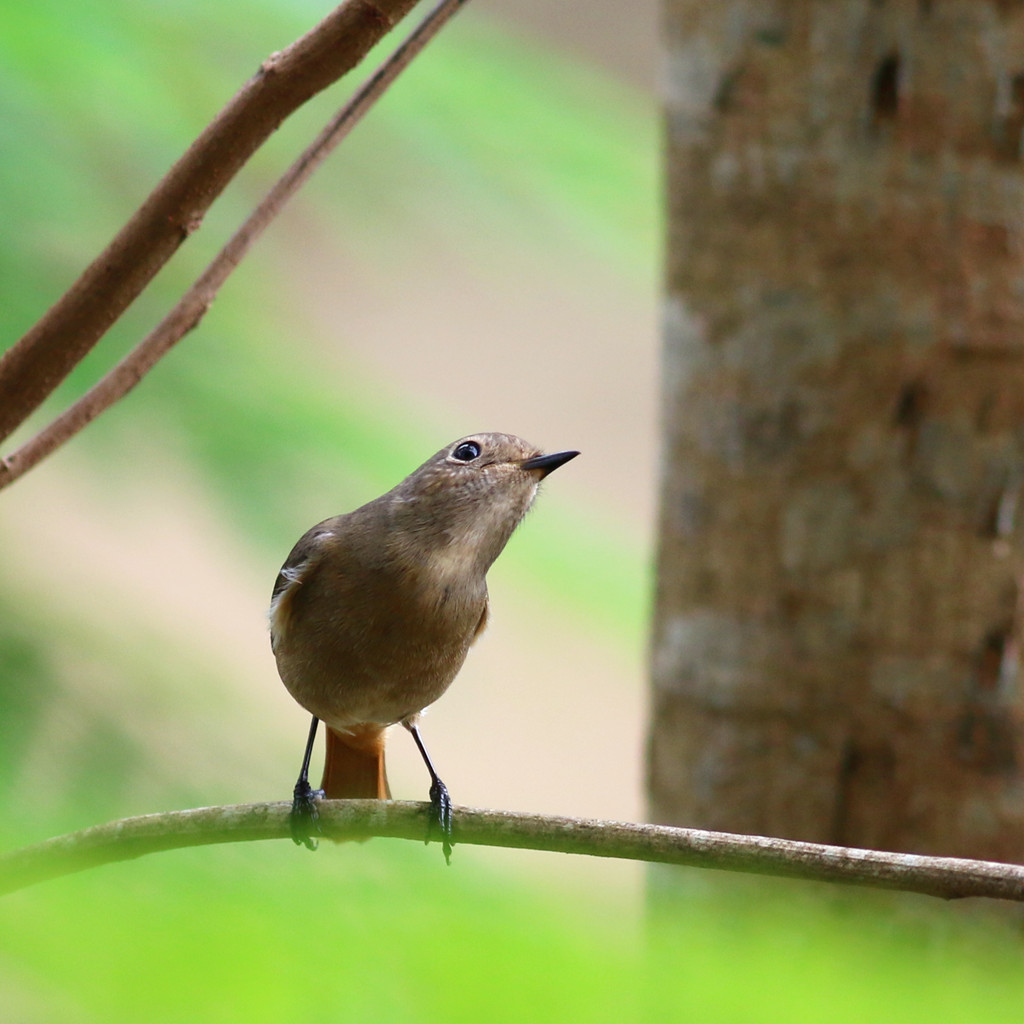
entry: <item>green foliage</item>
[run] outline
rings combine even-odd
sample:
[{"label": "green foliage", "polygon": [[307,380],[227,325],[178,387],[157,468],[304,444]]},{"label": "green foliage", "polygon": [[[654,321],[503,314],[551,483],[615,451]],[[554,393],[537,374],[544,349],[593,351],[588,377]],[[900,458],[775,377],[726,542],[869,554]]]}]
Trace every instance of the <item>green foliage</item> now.
[{"label": "green foliage", "polygon": [[963,921],[944,938],[921,920],[893,924],[889,911],[851,904],[844,910],[816,901],[828,890],[815,886],[811,897],[793,900],[785,883],[766,883],[730,900],[727,877],[716,900],[679,901],[671,918],[645,928],[632,914],[607,911],[593,893],[498,878],[482,851],[457,847],[452,868],[445,868],[438,849],[374,840],[367,844],[325,845],[313,856],[284,843],[179,851],[64,879],[6,898],[0,910],[0,968],[6,1005],[23,1008],[13,1021],[119,1022],[315,1022],[353,1019],[404,1022],[549,1021],[675,1021],[834,1024],[888,1020],[926,1024],[942,1020],[969,1020],[974,1024],[1017,1021],[1024,989],[1015,937]]},{"label": "green foliage", "polygon": [[442,59],[423,62],[410,71],[409,87],[395,96],[385,123],[400,120],[403,138],[417,152],[416,166],[433,163],[456,170],[464,215],[494,224],[473,234],[481,249],[494,237],[530,233],[535,258],[544,259],[553,238],[563,233],[647,285],[657,272],[660,226],[656,211],[655,122],[649,107],[627,91],[590,70],[567,62],[555,52],[528,47],[478,22],[458,27],[442,44]]}]

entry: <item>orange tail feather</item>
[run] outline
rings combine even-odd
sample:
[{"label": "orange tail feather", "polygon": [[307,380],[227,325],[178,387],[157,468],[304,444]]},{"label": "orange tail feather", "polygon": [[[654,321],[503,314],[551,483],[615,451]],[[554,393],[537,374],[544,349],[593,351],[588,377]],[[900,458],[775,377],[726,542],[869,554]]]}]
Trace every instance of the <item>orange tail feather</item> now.
[{"label": "orange tail feather", "polygon": [[376,727],[355,733],[341,734],[327,727],[327,740],[323,779],[321,785],[326,798],[366,798],[389,799],[391,795],[385,769],[385,730]]}]

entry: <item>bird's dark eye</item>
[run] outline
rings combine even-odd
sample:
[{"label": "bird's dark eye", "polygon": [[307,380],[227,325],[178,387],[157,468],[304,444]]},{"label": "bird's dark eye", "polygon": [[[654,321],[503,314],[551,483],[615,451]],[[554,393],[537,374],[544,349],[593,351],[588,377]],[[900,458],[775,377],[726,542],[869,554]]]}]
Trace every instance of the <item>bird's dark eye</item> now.
[{"label": "bird's dark eye", "polygon": [[458,461],[467,463],[473,460],[479,456],[481,452],[480,445],[475,442],[463,442],[456,447],[452,453],[452,458]]}]

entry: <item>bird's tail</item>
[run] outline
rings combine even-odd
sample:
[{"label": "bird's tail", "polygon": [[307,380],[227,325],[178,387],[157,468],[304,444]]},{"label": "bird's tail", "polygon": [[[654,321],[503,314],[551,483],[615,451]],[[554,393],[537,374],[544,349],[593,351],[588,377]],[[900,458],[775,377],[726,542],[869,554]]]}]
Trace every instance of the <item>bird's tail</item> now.
[{"label": "bird's tail", "polygon": [[358,732],[340,733],[327,726],[326,754],[322,784],[325,798],[366,798],[389,799],[391,795],[385,768],[385,729],[376,727],[366,728]]}]

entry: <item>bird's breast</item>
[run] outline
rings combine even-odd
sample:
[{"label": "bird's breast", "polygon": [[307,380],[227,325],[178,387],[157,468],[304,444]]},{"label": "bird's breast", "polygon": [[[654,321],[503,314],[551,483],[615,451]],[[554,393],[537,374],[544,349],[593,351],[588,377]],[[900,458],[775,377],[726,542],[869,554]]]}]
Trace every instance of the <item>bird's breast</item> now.
[{"label": "bird's breast", "polygon": [[280,635],[275,651],[282,678],[299,703],[332,726],[369,722],[392,723],[418,712],[441,696],[457,674],[487,611],[486,585],[465,574],[452,576],[436,563],[425,560],[418,564],[370,568],[357,572],[339,565],[328,565],[308,574],[294,589],[282,611],[287,610],[287,628]]}]

